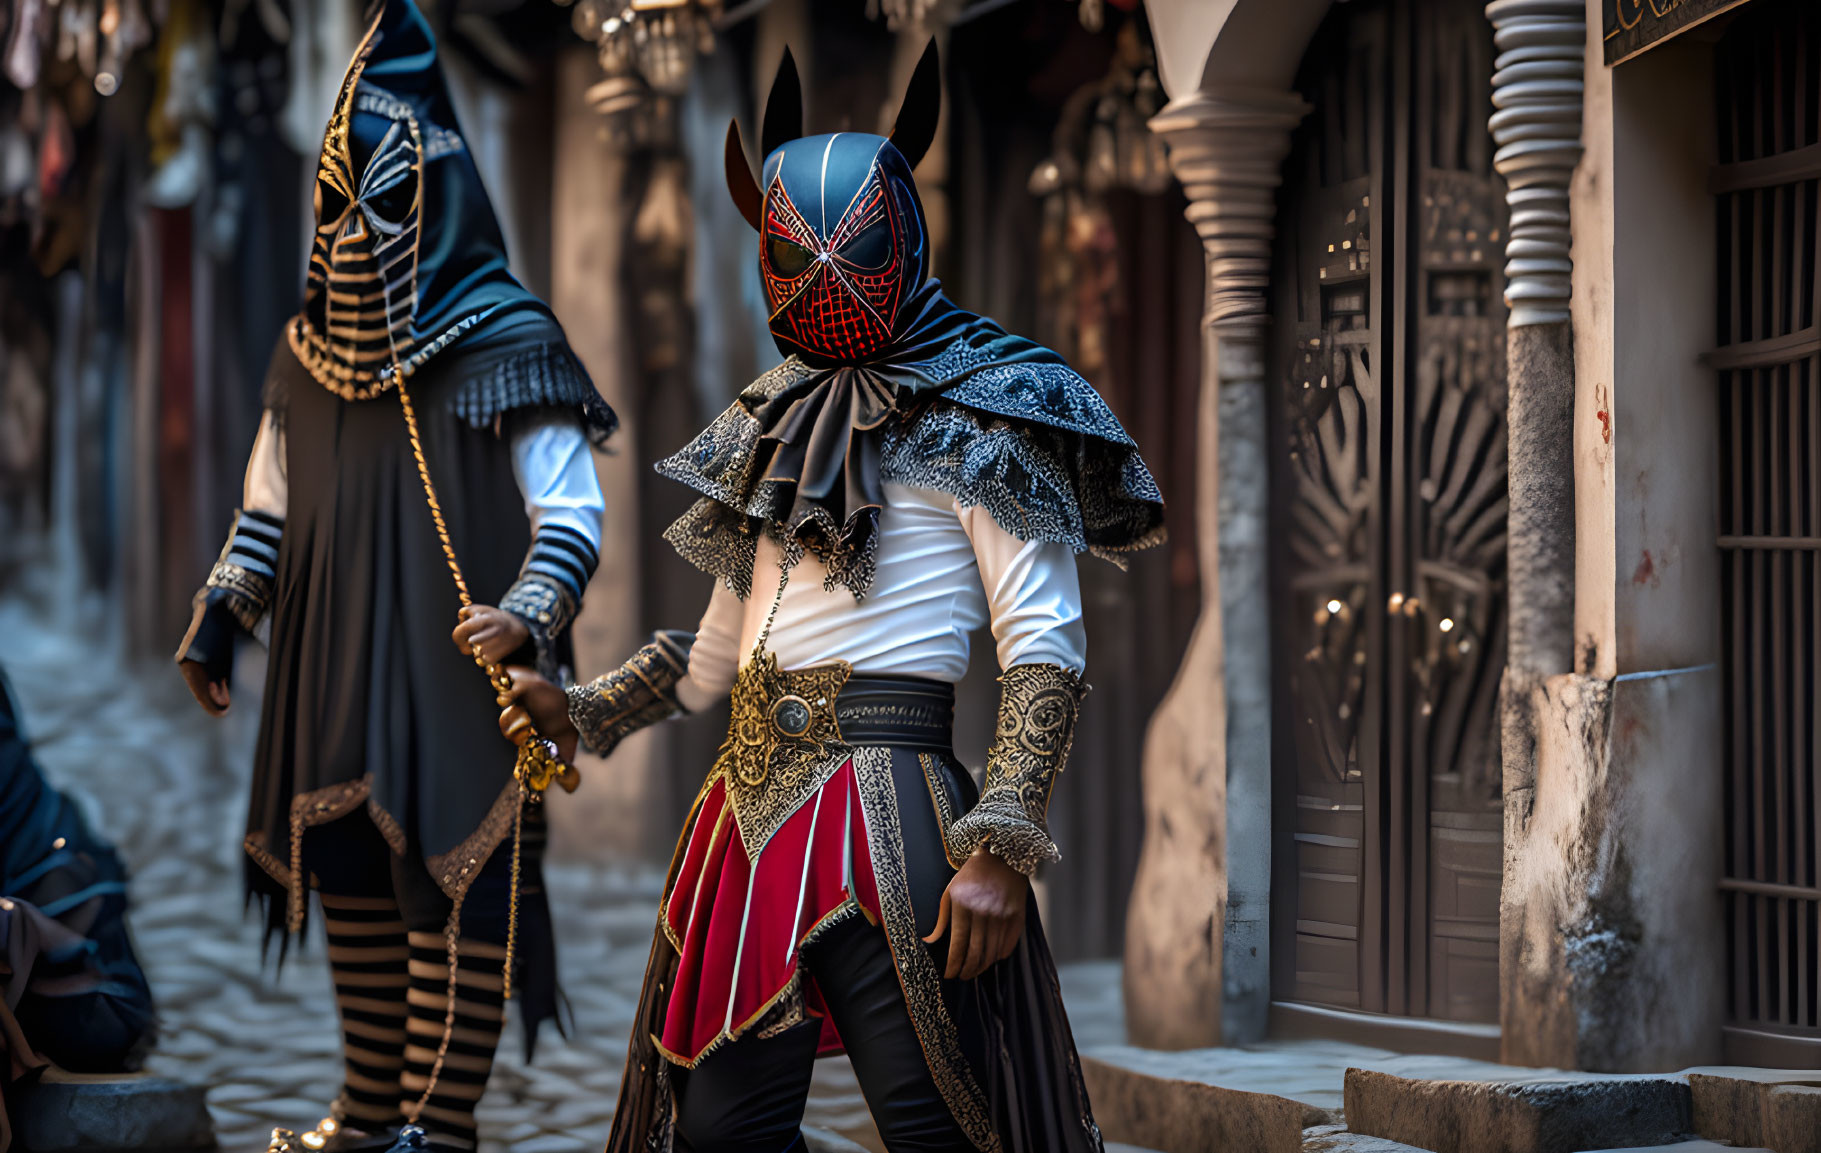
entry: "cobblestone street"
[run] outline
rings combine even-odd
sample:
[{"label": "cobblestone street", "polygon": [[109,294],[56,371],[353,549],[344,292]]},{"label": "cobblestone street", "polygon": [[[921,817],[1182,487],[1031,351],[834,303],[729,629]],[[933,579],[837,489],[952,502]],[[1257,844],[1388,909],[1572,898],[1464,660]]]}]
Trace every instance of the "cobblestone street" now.
[{"label": "cobblestone street", "polygon": [[[0,635],[6,638],[5,660],[38,755],[53,783],[81,797],[98,828],[116,843],[133,871],[132,928],[158,999],[163,1035],[149,1068],[205,1087],[224,1151],[258,1151],[273,1125],[302,1127],[320,1116],[339,1085],[336,1018],[319,938],[292,952],[280,970],[261,956],[259,933],[241,898],[239,845],[255,712],[256,661],[243,659],[232,713],[217,723],[196,708],[170,665],[154,662],[130,671],[95,638],[104,630],[57,626],[22,602],[0,602]],[[650,869],[562,863],[548,870],[567,991],[576,1024],[567,1040],[546,1029],[534,1066],[523,1063],[516,1022],[511,1022],[480,1118],[486,1153],[556,1153],[601,1149],[608,1131],[661,878]],[[807,1124],[878,1148],[863,1103],[845,1061],[821,1061]]]}]

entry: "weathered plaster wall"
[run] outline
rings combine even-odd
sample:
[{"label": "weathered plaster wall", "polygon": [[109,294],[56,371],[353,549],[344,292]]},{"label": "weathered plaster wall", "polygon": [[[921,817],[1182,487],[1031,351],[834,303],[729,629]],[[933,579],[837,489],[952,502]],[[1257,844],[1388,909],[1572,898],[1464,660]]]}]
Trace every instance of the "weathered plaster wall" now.
[{"label": "weathered plaster wall", "polygon": [[1613,73],[1603,65],[1600,39],[1601,13],[1598,0],[1588,0],[1588,44],[1584,75],[1583,156],[1571,187],[1573,279],[1571,304],[1576,378],[1575,475],[1576,509],[1574,672],[1609,677],[1617,672],[1612,598],[1616,568],[1611,438],[1612,387],[1615,369],[1613,316],[1615,252]]},{"label": "weathered plaster wall", "polygon": [[1713,330],[1712,207],[1707,195],[1711,85],[1708,49],[1690,40],[1672,42],[1612,71],[1599,61],[1599,4],[1590,1],[1583,162],[1573,187],[1576,507],[1575,673],[1550,678],[1531,698],[1538,715],[1536,777],[1530,808],[1508,820],[1504,932],[1504,1057],[1510,1061],[1614,1071],[1666,1070],[1718,1059],[1724,971],[1719,897],[1720,740],[1713,376],[1698,364]]},{"label": "weathered plaster wall", "polygon": [[1713,137],[1712,52],[1709,44],[1684,36],[1614,70],[1615,253],[1612,317],[1616,354],[1612,395],[1614,517],[1613,627],[1617,672],[1674,668],[1715,660],[1719,654],[1718,604],[1716,378],[1698,359],[1715,345],[1714,202],[1706,187],[1717,155]]}]

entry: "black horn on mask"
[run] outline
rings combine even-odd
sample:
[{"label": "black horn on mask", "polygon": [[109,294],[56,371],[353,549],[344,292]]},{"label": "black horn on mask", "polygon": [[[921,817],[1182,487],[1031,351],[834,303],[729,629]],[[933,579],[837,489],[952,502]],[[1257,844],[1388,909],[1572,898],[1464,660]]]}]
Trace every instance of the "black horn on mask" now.
[{"label": "black horn on mask", "polygon": [[[786,47],[767,100],[761,135],[761,159],[783,144],[801,136],[803,124],[801,84],[793,56]],[[725,175],[731,198],[745,220],[756,230],[761,228],[762,191],[746,157],[742,135],[736,119],[730,122],[724,150]]]},{"label": "black horn on mask", "polygon": [[761,160],[783,144],[802,136],[804,123],[802,90],[798,70],[791,53],[787,47],[783,54],[767,100],[761,135]]},{"label": "black horn on mask", "polygon": [[934,139],[941,108],[941,71],[937,45],[932,37],[923,53],[910,80],[895,123],[889,138],[911,168],[915,168],[927,151]]},{"label": "black horn on mask", "polygon": [[730,122],[725,145],[725,175],[731,198],[745,220],[755,231],[761,228],[762,193],[746,157],[737,119]]}]

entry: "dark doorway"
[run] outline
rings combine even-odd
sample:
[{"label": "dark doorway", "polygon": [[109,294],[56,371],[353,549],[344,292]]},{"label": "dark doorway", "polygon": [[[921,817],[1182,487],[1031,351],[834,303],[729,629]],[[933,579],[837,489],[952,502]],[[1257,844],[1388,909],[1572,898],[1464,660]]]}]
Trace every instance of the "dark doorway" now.
[{"label": "dark doorway", "polygon": [[1312,106],[1286,166],[1275,283],[1277,405],[1273,424],[1276,687],[1273,986],[1276,1001],[1348,1011],[1496,1023],[1502,815],[1495,705],[1505,652],[1504,187],[1490,166],[1491,29],[1477,0],[1361,0],[1335,7],[1308,51],[1298,88]]}]

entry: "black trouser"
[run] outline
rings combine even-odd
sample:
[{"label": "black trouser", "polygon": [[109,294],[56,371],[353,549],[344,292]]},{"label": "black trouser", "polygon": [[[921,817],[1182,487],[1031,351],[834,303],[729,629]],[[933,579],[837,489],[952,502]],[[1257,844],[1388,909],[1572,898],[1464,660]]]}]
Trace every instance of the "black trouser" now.
[{"label": "black trouser", "polygon": [[[973,1153],[975,1147],[952,1117],[929,1072],[903,996],[884,931],[860,916],[851,916],[805,949],[803,962],[815,981],[848,1055],[878,1130],[891,1153]],[[780,1153],[801,1148],[799,1130],[812,1078],[822,1023],[812,1020],[774,1037],[745,1036],[708,1055],[694,1070],[675,1072],[678,1153]]]}]

